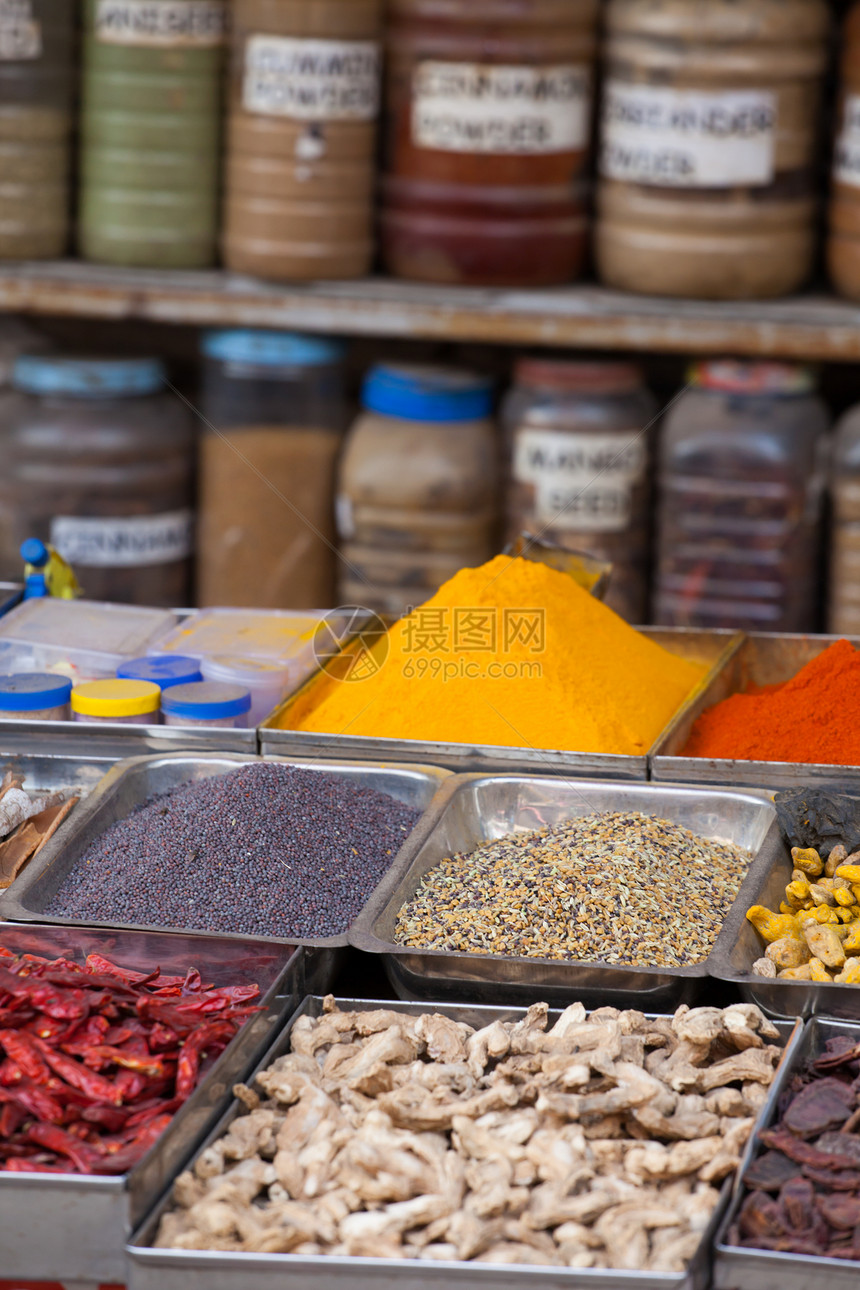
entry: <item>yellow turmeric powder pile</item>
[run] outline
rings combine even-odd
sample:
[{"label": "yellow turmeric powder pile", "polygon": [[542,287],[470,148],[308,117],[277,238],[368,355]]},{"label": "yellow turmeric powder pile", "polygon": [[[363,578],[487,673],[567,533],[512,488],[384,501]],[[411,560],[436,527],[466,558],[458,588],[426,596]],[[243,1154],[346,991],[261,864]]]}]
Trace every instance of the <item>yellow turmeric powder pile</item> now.
[{"label": "yellow turmeric powder pile", "polygon": [[292,728],[317,732],[542,749],[643,755],[704,673],[704,666],[681,659],[645,638],[565,575],[537,562],[500,556],[479,568],[461,570],[431,600],[397,623],[374,648],[375,659],[365,660],[359,673],[367,679],[346,681],[323,677],[291,713]]}]

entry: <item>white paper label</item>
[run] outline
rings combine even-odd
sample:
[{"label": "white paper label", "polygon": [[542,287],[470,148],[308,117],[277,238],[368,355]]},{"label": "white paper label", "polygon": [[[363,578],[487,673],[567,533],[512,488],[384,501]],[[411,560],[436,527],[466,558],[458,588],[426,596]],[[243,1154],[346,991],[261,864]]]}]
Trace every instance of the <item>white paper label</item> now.
[{"label": "white paper label", "polygon": [[372,41],[332,41],[253,35],[246,43],[243,91],[243,105],[248,112],[303,120],[373,120],[379,111],[380,47]]},{"label": "white paper label", "polygon": [[224,0],[118,0],[97,0],[95,11],[95,34],[98,42],[106,44],[150,46],[215,47],[223,42],[226,34],[226,8]]},{"label": "white paper label", "polygon": [[513,469],[514,480],[534,486],[534,510],[537,523],[558,529],[608,532],[622,530],[630,524],[632,511],[632,490],[643,480],[647,465],[645,437],[639,432],[631,431],[629,438],[613,434],[566,434],[525,427],[516,433]]},{"label": "white paper label", "polygon": [[740,185],[765,186],[772,182],[775,174],[776,98],[772,92],[755,90],[716,92],[681,90],[608,81],[604,91],[600,163],[600,173],[606,177],[638,184],[685,188],[722,188]]},{"label": "white paper label", "polygon": [[27,61],[38,59],[42,53],[41,24],[33,18],[32,0],[0,0],[0,61]]},{"label": "white paper label", "polygon": [[860,186],[860,95],[848,95],[845,101],[842,127],[837,138],[834,157],[834,177],[837,182],[854,186]]},{"label": "white paper label", "polygon": [[415,70],[412,89],[412,139],[417,147],[458,153],[532,155],[576,151],[586,147],[590,128],[590,75],[586,66],[560,65],[541,67],[430,61],[421,62]]},{"label": "white paper label", "polygon": [[74,565],[97,567],[133,567],[171,563],[189,557],[193,548],[193,515],[188,509],[151,516],[105,518],[55,517],[51,526],[51,541],[61,556]]}]

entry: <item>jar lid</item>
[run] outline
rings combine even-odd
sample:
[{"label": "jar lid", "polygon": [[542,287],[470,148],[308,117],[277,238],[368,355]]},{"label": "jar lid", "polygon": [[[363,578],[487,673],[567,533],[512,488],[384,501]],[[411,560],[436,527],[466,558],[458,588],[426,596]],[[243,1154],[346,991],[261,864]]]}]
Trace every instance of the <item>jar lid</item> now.
[{"label": "jar lid", "polygon": [[162,709],[171,715],[196,720],[212,720],[237,716],[249,711],[251,707],[251,696],[247,689],[240,686],[211,681],[202,681],[169,689],[162,699]]},{"label": "jar lid", "polygon": [[0,676],[0,710],[8,712],[32,711],[59,707],[68,703],[72,687],[71,681],[61,676],[43,673],[22,673],[10,675]]},{"label": "jar lid", "polygon": [[290,681],[293,668],[289,662],[259,659],[241,656],[215,655],[203,660],[201,666],[207,680],[232,681],[249,686],[254,685],[271,687],[277,684],[286,684]]},{"label": "jar lid", "polygon": [[404,419],[439,423],[477,420],[487,417],[492,412],[492,381],[474,373],[456,369],[378,364],[372,368],[364,382],[362,393],[363,406],[369,411]]},{"label": "jar lid", "polygon": [[699,388],[734,393],[753,395],[774,395],[787,396],[807,393],[815,389],[815,378],[811,367],[797,364],[759,362],[746,363],[730,360],[716,360],[693,364],[688,370],[688,381]]},{"label": "jar lid", "polygon": [[339,362],[346,352],[343,342],[322,337],[285,332],[249,329],[210,330],[203,337],[202,352],[208,358],[229,362],[255,364],[265,366],[304,367],[322,366]]},{"label": "jar lid", "polygon": [[166,368],[156,359],[140,359],[110,358],[98,359],[27,355],[16,360],[13,372],[13,387],[24,392],[39,395],[63,394],[78,397],[104,397],[140,395],[154,393],[162,388],[166,379]]},{"label": "jar lid", "polygon": [[118,718],[153,713],[158,710],[161,700],[160,686],[147,681],[123,679],[106,679],[84,683],[75,687],[70,694],[72,711],[83,715],[108,718]]},{"label": "jar lid", "polygon": [[516,363],[514,373],[516,384],[537,389],[572,393],[615,394],[637,389],[642,383],[642,371],[636,364],[619,362],[584,362],[525,357]]},{"label": "jar lid", "polygon": [[169,688],[202,680],[199,659],[180,655],[169,654],[148,656],[125,661],[116,668],[116,677],[122,679],[132,679],[152,682],[164,690]]}]

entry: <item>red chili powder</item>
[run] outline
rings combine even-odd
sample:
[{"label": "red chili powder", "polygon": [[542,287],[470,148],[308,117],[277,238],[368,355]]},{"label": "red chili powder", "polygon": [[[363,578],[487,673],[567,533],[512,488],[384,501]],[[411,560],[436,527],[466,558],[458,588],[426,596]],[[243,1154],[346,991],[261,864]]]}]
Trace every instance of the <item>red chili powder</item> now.
[{"label": "red chili powder", "polygon": [[735,694],[702,714],[694,727],[683,755],[701,757],[853,765],[860,765],[860,653],[846,640],[839,640],[810,662],[791,680],[771,691]]}]

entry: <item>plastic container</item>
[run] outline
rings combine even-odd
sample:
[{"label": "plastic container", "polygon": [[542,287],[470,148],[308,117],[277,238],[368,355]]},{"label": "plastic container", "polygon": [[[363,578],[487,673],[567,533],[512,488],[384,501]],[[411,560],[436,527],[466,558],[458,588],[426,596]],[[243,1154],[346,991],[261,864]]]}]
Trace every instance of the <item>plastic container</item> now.
[{"label": "plastic container", "polygon": [[497,479],[497,451],[490,382],[480,376],[454,369],[411,366],[376,365],[365,379],[362,397],[364,410],[348,434],[339,468],[337,507],[338,532],[343,559],[339,582],[339,602],[356,604],[396,614],[429,598],[438,587],[464,565],[479,565],[491,556],[495,543]]},{"label": "plastic container", "polygon": [[90,723],[105,722],[132,725],[145,725],[156,724],[161,703],[161,692],[159,687],[151,682],[113,678],[76,685],[71,694],[71,710],[75,721]]},{"label": "plastic container", "polygon": [[388,9],[385,162],[381,227],[383,256],[388,270],[397,276],[433,282],[529,286],[564,283],[580,273],[586,246],[586,168],[590,137],[597,12],[597,0],[481,0],[393,0]]},{"label": "plastic container", "polygon": [[241,687],[207,680],[191,684],[174,687],[162,696],[162,713],[164,724],[170,726],[245,728],[250,724],[249,715],[252,704],[248,690]]},{"label": "plastic container", "polygon": [[607,34],[594,254],[600,278],[611,287],[666,296],[744,299],[779,296],[799,288],[810,274],[815,250],[817,135],[821,83],[827,61],[830,13],[826,0],[610,0],[606,10]]},{"label": "plastic container", "polygon": [[847,411],[836,425],[830,483],[831,506],[830,557],[827,631],[841,635],[860,635],[860,404]]},{"label": "plastic container", "polygon": [[342,344],[325,339],[268,331],[231,330],[211,332],[204,338],[203,411],[217,433],[204,425],[199,448],[199,530],[197,576],[198,603],[208,605],[264,606],[298,609],[332,605],[335,585],[334,479],[335,463],[348,417],[344,381]]},{"label": "plastic container", "polygon": [[828,462],[828,415],[807,369],[777,364],[700,363],[689,375],[693,386],[678,398],[665,419],[660,442],[658,478],[659,500],[655,584],[656,622],[669,625],[785,632],[815,631],[819,609],[818,553],[823,496]]},{"label": "plastic container", "polygon": [[189,269],[210,264],[215,255],[217,233],[221,79],[227,7],[223,0],[112,4],[99,0],[85,0],[80,163],[79,248],[83,257],[110,264]]},{"label": "plastic container", "polygon": [[833,161],[827,252],[828,267],[834,285],[839,292],[853,299],[860,299],[860,3],[855,3],[848,11],[843,29],[841,48],[840,91],[837,112],[837,130]]},{"label": "plastic container", "polygon": [[170,630],[176,623],[175,615],[166,611],[78,600],[74,601],[45,598],[26,601],[0,618],[0,672],[25,671],[46,671],[70,678],[75,682],[115,677],[117,669],[125,660],[135,658],[145,652],[149,642]]},{"label": "plastic container", "polygon": [[201,681],[203,679],[199,660],[174,654],[169,655],[154,655],[138,658],[122,663],[117,669],[116,678],[148,681],[159,686],[162,691],[177,686]]},{"label": "plastic container", "polygon": [[230,269],[278,280],[357,277],[369,271],[373,252],[372,229],[376,132],[379,107],[381,0],[304,0],[278,4],[268,0],[236,0],[233,11],[232,66],[226,171],[223,258]]},{"label": "plastic container", "polygon": [[68,0],[8,0],[0,6],[0,260],[50,259],[61,256],[66,250],[69,226],[69,178],[73,111],[75,8]]},{"label": "plastic container", "polygon": [[180,400],[164,389],[164,366],[152,359],[83,359],[26,355],[15,363],[12,391],[0,395],[0,577],[20,576],[19,545],[32,535],[52,544],[74,567],[87,597],[98,600],[172,606],[189,603],[193,525],[194,426]]},{"label": "plastic container", "polygon": [[0,676],[0,720],[55,721],[68,721],[70,717],[70,697],[72,685],[70,680],[50,674],[36,673],[19,674]]},{"label": "plastic container", "polygon": [[225,656],[203,658],[201,665],[204,680],[237,686],[250,693],[251,706],[247,721],[250,726],[257,726],[265,720],[296,685],[294,681],[295,667],[288,663],[278,663],[249,658]]},{"label": "plastic container", "polygon": [[613,571],[605,601],[631,623],[647,622],[650,543],[650,484],[652,437],[648,429],[657,408],[654,399],[643,386],[640,369],[628,363],[570,362],[527,358],[516,364],[514,386],[505,399],[502,414],[508,463],[506,520],[507,540],[514,541],[522,531],[540,535],[544,540],[612,562]]}]

